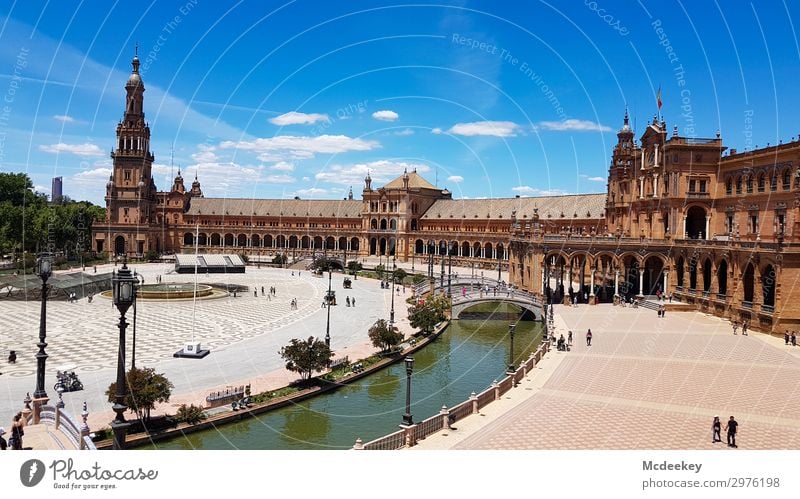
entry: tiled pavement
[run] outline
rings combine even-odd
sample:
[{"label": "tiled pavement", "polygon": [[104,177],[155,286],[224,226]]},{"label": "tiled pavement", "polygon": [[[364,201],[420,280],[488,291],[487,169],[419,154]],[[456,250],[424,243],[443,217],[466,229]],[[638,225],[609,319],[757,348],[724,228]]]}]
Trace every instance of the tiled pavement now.
[{"label": "tiled pavement", "polygon": [[[737,442],[740,449],[800,449],[800,435],[796,430],[800,422],[800,386],[796,381],[800,371],[800,349],[785,347],[782,340],[753,332],[749,336],[733,335],[728,321],[697,313],[669,313],[665,319],[658,319],[654,311],[601,305],[594,307],[555,307],[565,327],[575,331],[576,343],[571,352],[552,352],[546,362],[558,361],[548,379],[539,379],[540,389],[529,389],[513,396],[527,398],[503,414],[488,418],[470,436],[463,435],[449,447],[470,449],[728,449],[724,443],[711,444],[711,422],[714,415],[719,415],[724,423],[732,414],[740,424]],[[593,330],[593,346],[587,348],[584,338],[587,327]]]}]

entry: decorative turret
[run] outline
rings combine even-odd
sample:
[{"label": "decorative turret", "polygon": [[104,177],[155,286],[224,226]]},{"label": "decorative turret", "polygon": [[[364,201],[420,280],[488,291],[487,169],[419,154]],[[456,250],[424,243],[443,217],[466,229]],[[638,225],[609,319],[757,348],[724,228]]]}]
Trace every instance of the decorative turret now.
[{"label": "decorative turret", "polygon": [[185,192],[185,188],[183,178],[182,178],[180,169],[179,167],[178,172],[178,173],[174,180],[174,183],[172,187],[172,191],[175,192],[183,193]]},{"label": "decorative turret", "polygon": [[371,188],[371,184],[372,180],[368,171],[366,178],[365,176],[365,190],[369,191],[373,190]]},{"label": "decorative turret", "polygon": [[353,200],[353,193],[352,186],[350,186],[347,200]]},{"label": "decorative turret", "polygon": [[200,183],[197,177],[197,173],[195,173],[195,178],[193,182],[192,183],[190,194],[192,197],[203,197],[203,194],[201,188]]},{"label": "decorative turret", "polygon": [[409,185],[409,176],[407,172],[407,169],[404,168],[403,181],[403,189],[406,190],[408,189]]}]

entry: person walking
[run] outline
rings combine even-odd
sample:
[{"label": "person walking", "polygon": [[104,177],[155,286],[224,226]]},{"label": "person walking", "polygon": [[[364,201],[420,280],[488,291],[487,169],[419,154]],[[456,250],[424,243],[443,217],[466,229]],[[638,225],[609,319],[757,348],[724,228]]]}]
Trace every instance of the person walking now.
[{"label": "person walking", "polygon": [[747,334],[748,325],[748,321],[744,321],[742,325],[742,334],[746,336]]},{"label": "person walking", "polygon": [[735,419],[734,416],[730,416],[729,420],[725,427],[725,431],[727,432],[727,441],[729,447],[738,448],[735,439],[738,427],[738,423]]},{"label": "person walking", "polygon": [[796,346],[796,333],[794,330],[791,335],[791,343],[793,347]]},{"label": "person walking", "polygon": [[11,435],[10,441],[12,450],[23,450],[23,443],[22,438],[24,435],[24,423],[22,420],[22,413],[17,413],[13,419]]},{"label": "person walking", "polygon": [[570,329],[568,332],[568,345],[570,345],[571,346],[573,342],[573,333]]},{"label": "person walking", "polygon": [[721,422],[718,415],[714,417],[712,424],[712,443],[721,442]]},{"label": "person walking", "polygon": [[787,347],[789,344],[790,338],[790,334],[788,330],[785,330],[784,334],[785,344]]},{"label": "person walking", "polygon": [[354,296],[351,300],[351,304],[354,308],[355,306],[355,300]]},{"label": "person walking", "polygon": [[586,334],[586,345],[590,347],[592,342],[592,334],[591,329],[588,329],[587,333]]},{"label": "person walking", "polygon": [[737,335],[738,323],[737,321],[734,321],[732,327],[734,336],[735,335]]}]

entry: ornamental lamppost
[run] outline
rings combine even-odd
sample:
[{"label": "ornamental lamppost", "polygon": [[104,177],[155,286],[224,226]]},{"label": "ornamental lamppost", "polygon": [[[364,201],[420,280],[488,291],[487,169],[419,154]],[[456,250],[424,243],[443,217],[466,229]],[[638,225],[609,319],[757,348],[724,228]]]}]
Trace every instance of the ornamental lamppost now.
[{"label": "ornamental lamppost", "polygon": [[[135,364],[136,356],[136,332],[137,312],[138,292],[139,284],[143,284],[144,278],[137,273],[133,273],[136,280],[137,286],[134,287],[133,316],[133,323],[132,346],[132,355],[131,368],[132,370],[136,368]],[[142,282],[139,281],[140,278]]]},{"label": "ornamental lamppost", "polygon": [[393,257],[393,266],[392,279],[391,296],[392,294],[391,302],[390,317],[389,324],[392,325],[394,324],[394,314],[395,316],[394,307],[394,301],[396,280],[396,261]]},{"label": "ornamental lamppost", "polygon": [[510,344],[509,359],[507,373],[513,375],[515,370],[514,355],[514,337],[516,324],[510,322],[509,327],[509,332]]},{"label": "ornamental lamppost", "polygon": [[128,407],[124,404],[127,393],[125,370],[125,332],[127,325],[125,314],[135,300],[135,287],[137,280],[127,266],[127,257],[123,255],[123,267],[112,275],[112,295],[114,304],[120,312],[118,350],[116,388],[115,401],[112,408],[116,414],[116,418],[111,424],[114,435],[113,449],[118,450],[124,449],[127,429],[130,424],[125,421],[124,414]]},{"label": "ornamental lamppost", "polygon": [[453,241],[451,241],[448,246],[448,289],[447,294],[448,292],[448,297],[452,296],[451,293],[451,288],[452,266],[452,254],[454,250],[453,245]]},{"label": "ornamental lamppost", "polygon": [[327,317],[326,330],[325,343],[328,348],[330,348],[330,339],[331,341],[330,332],[330,311],[332,303],[331,300],[331,292],[332,274],[332,270],[329,264],[329,284],[328,293],[326,298],[327,306]]},{"label": "ornamental lamppost", "polygon": [[435,248],[433,241],[429,240],[427,245],[428,249],[428,257],[429,255],[428,264],[428,277],[432,280],[434,276],[434,272],[433,267],[434,267],[433,260],[433,255]]},{"label": "ornamental lamppost", "polygon": [[440,244],[440,255],[441,267],[441,271],[440,276],[441,274],[440,284],[441,288],[445,288],[444,287],[445,278],[444,280],[445,273],[445,256],[447,255],[442,254],[442,250],[447,251],[447,247],[445,244],[444,246]]},{"label": "ornamental lamppost", "polygon": [[411,404],[411,379],[413,368],[413,364],[414,360],[413,357],[405,357],[405,363],[407,378],[406,403],[405,413],[403,417],[403,424],[407,426],[413,425],[413,420],[410,408]]},{"label": "ornamental lamppost", "polygon": [[39,341],[37,345],[39,350],[36,356],[37,361],[36,382],[36,386],[33,397],[35,423],[38,423],[41,407],[50,400],[45,390],[45,367],[48,356],[45,351],[47,345],[46,340],[46,310],[48,291],[47,281],[52,274],[52,262],[49,253],[43,253],[38,259],[36,271],[42,281],[39,333]]}]

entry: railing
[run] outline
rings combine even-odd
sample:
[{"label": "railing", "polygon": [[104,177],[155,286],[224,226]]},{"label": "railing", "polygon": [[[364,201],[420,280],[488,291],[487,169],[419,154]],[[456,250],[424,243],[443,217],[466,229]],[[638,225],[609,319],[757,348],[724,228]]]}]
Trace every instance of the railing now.
[{"label": "railing", "polygon": [[450,418],[452,422],[458,421],[464,418],[469,415],[473,413],[472,401],[468,400],[456,406],[450,410]]},{"label": "railing", "polygon": [[400,430],[383,437],[378,438],[363,445],[364,450],[397,450],[401,448],[405,445],[405,430]]},{"label": "railing", "polygon": [[444,427],[443,417],[440,413],[425,420],[417,425],[416,432],[416,439],[419,440],[423,439],[432,434],[436,433]]},{"label": "railing", "polygon": [[[63,409],[57,406],[43,405],[40,410],[39,415],[39,424],[43,424],[52,426],[63,435],[65,436],[74,449],[87,450],[97,450],[89,435],[89,429],[85,422],[88,415],[85,402],[83,415],[84,419],[84,424],[80,427],[70,413]],[[32,424],[34,419],[34,415],[32,411],[26,417],[28,424]]]},{"label": "railing", "polygon": [[774,306],[766,305],[761,305],[761,312],[767,313],[771,314],[774,313]]},{"label": "railing", "polygon": [[727,295],[724,293],[717,293],[716,298],[717,296],[717,299],[725,301],[726,299],[727,301]]},{"label": "railing", "polygon": [[742,307],[746,309],[753,309],[753,302],[751,301],[742,301]]},{"label": "railing", "polygon": [[58,427],[61,431],[74,446],[76,449],[80,448],[80,444],[82,437],[80,429],[77,426],[68,412],[63,409],[60,409],[60,413],[58,417],[59,423]]},{"label": "railing", "polygon": [[513,380],[511,376],[507,376],[499,383],[500,391],[500,395],[502,395],[509,391],[513,386]]},{"label": "railing", "polygon": [[484,407],[490,403],[495,400],[495,390],[492,386],[486,390],[477,395],[478,401],[478,410]]}]

